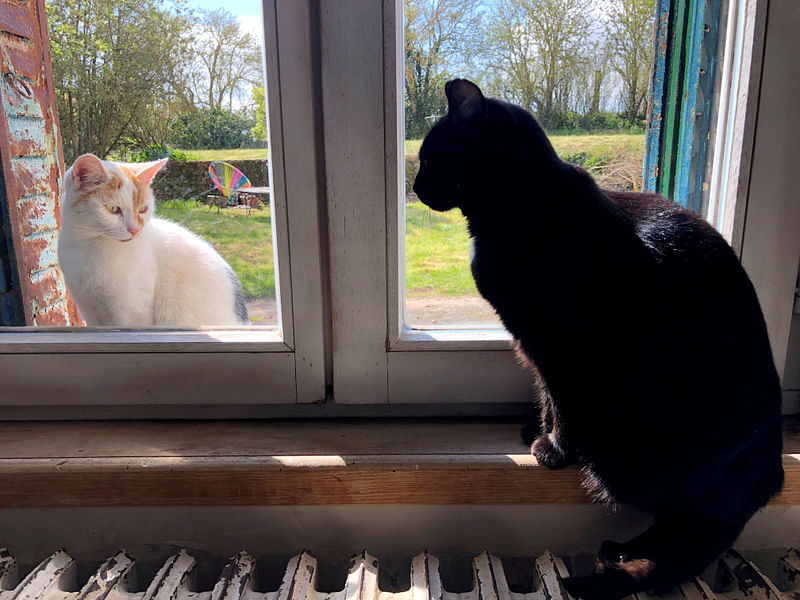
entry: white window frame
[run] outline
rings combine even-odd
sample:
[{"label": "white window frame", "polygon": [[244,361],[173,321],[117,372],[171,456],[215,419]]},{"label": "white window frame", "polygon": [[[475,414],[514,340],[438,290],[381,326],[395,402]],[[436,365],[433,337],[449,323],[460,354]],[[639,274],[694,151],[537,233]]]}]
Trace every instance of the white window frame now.
[{"label": "white window frame", "polygon": [[[403,327],[403,281],[404,197],[402,100],[403,96],[402,0],[384,0],[380,3],[321,2],[323,102],[325,118],[326,181],[329,194],[329,226],[333,331],[333,380],[337,404],[380,403],[384,404],[530,402],[530,381],[511,352],[508,334],[499,330],[411,331]],[[758,248],[771,234],[768,229],[745,229],[745,211],[752,217],[749,175],[758,105],[766,4],[766,0],[731,0],[732,35],[727,37],[726,55],[732,55],[731,44],[738,44],[725,76],[726,91],[717,126],[721,161],[714,165],[715,182],[728,182],[717,194],[725,201],[724,207],[713,209],[725,219],[715,223],[733,243],[747,269],[750,265],[748,248]],[[772,293],[763,280],[778,278],[793,285],[798,249],[785,244],[771,257],[758,256],[762,261],[749,270],[759,293],[773,343],[777,363],[782,373],[788,332],[786,304],[793,300],[791,293],[778,305],[763,300]],[[782,206],[767,206],[772,219],[781,222],[781,240],[796,223]],[[772,204],[787,203],[785,197]]]},{"label": "white window frame", "polygon": [[[252,327],[237,329],[210,328],[194,331],[151,330],[145,331],[115,331],[96,328],[3,328],[0,332],[0,415],[10,413],[12,408],[26,407],[147,406],[157,405],[204,406],[238,406],[324,402],[326,393],[325,335],[320,205],[311,42],[308,3],[265,0],[263,7],[271,154],[273,237],[280,322],[278,328]],[[185,409],[184,416],[202,414]],[[277,36],[278,30],[291,33]]]},{"label": "white window frame", "polygon": [[321,2],[323,99],[327,186],[329,198],[329,228],[333,330],[333,374],[335,401],[339,404],[496,403],[531,403],[530,379],[514,358],[509,334],[501,330],[413,331],[403,328],[403,278],[402,243],[404,232],[402,157],[403,137],[402,108],[403,94],[403,0],[380,2]]},{"label": "white window frame", "polygon": [[[517,364],[507,332],[497,330],[410,331],[403,326],[403,138],[402,0],[355,2],[344,0],[263,0],[272,160],[273,207],[281,328],[277,333],[259,329],[187,332],[129,332],[26,329],[0,331],[0,417],[4,408],[28,405],[67,407],[86,405],[149,407],[156,405],[178,406],[184,416],[209,416],[190,407],[236,407],[329,402],[371,414],[363,405],[406,405],[397,414],[423,414],[422,404],[443,404],[447,414],[478,413],[484,405],[531,406],[530,376]],[[745,112],[737,113],[733,130],[734,160],[717,176],[740,182],[726,192],[743,220],[755,209],[754,201],[746,202],[751,186],[735,168],[749,169],[754,136],[763,32],[755,20],[744,43],[752,46],[750,62],[739,73],[750,96],[733,98]],[[768,228],[733,228],[734,243],[747,268],[750,249],[771,236]],[[787,252],[762,272],[784,278]],[[731,0],[748,4],[748,15],[757,15],[765,0]],[[314,406],[303,414],[358,414]],[[768,324],[775,321],[778,308],[764,305]],[[759,274],[753,279],[760,294],[764,291]],[[795,223],[788,219],[781,227],[789,231]]]}]

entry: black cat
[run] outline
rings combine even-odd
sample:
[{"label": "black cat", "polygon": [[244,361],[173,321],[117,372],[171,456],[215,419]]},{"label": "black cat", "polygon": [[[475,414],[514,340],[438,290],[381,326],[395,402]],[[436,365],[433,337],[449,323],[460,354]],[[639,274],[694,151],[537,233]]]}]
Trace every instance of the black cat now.
[{"label": "black cat", "polygon": [[782,486],[780,389],[763,318],[753,287],[731,248],[711,226],[692,213],[656,195],[603,191],[585,171],[560,161],[539,124],[526,110],[498,100],[485,98],[474,83],[461,79],[447,83],[448,114],[431,129],[420,149],[420,169],[413,188],[423,203],[441,212],[458,206],[466,217],[474,246],[472,272],[481,294],[493,305],[524,356],[532,361],[543,382],[542,423],[522,431],[539,462],[556,469],[577,460],[584,464],[584,484],[599,501],[634,505],[654,515],[651,528],[627,543],[604,542],[599,550],[597,574],[565,580],[568,592],[586,599],[615,599],[639,590],[668,586],[697,574],[733,543],[745,524]]}]

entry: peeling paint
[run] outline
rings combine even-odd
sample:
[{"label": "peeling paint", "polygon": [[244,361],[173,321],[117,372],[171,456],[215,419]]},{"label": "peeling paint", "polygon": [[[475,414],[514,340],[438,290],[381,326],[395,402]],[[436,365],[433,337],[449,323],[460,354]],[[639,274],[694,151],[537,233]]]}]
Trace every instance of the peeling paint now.
[{"label": "peeling paint", "polygon": [[10,155],[13,157],[26,157],[37,155],[45,158],[48,148],[48,136],[45,127],[45,120],[33,117],[11,117],[8,122],[10,149]]},{"label": "peeling paint", "polygon": [[33,0],[24,4],[4,3],[0,6],[0,21],[12,24],[0,33],[4,77],[0,81],[0,134],[10,151],[3,159],[4,181],[20,285],[27,324],[50,325],[67,325],[77,321],[77,311],[69,307],[67,291],[57,260],[57,237],[60,217],[59,200],[61,177],[60,143],[56,121],[56,108],[53,103],[52,76],[39,32],[44,26],[44,0]]},{"label": "peeling paint", "polygon": [[45,119],[45,114],[41,105],[36,101],[36,97],[30,98],[24,98],[17,92],[4,83],[0,96],[4,113],[9,117],[14,118],[25,118],[23,117]]},{"label": "peeling paint", "polygon": [[57,203],[55,197],[51,194],[35,194],[18,199],[16,203],[20,220],[22,239],[27,239],[39,234],[58,229],[58,222],[56,216],[56,207]]},{"label": "peeling paint", "polygon": [[648,110],[648,121],[646,139],[646,148],[643,166],[643,174],[644,190],[655,192],[659,173],[659,159],[662,130],[662,113],[664,100],[669,28],[670,0],[658,0],[656,7],[656,26],[654,32],[654,61],[651,79],[651,91]]}]

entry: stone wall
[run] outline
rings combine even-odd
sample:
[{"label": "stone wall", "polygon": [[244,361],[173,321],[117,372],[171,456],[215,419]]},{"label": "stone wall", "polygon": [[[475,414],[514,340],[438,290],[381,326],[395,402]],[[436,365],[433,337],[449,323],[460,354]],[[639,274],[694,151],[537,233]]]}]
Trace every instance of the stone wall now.
[{"label": "stone wall", "polygon": [[[157,201],[162,201],[178,198],[188,199],[194,198],[203,200],[213,185],[208,173],[208,167],[211,161],[169,161],[163,170],[159,172],[153,181],[152,187]],[[258,187],[269,186],[268,167],[264,159],[249,160],[227,161],[245,174],[253,186]]]}]

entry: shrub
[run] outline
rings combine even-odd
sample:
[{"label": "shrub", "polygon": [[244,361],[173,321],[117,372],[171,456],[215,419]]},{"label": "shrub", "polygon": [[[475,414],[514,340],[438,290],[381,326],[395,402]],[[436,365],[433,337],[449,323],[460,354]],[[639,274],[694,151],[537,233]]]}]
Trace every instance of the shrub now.
[{"label": "shrub", "polygon": [[192,159],[188,154],[164,144],[153,143],[139,149],[131,150],[128,155],[129,162],[146,162],[166,157],[169,157],[171,160],[184,161]]},{"label": "shrub", "polygon": [[179,115],[170,129],[169,143],[177,147],[191,149],[218,149],[258,147],[264,143],[253,140],[252,133],[255,124],[254,120],[245,115],[217,109],[202,109],[196,111]]},{"label": "shrub", "polygon": [[603,167],[606,163],[605,158],[585,151],[581,151],[573,154],[568,154],[561,157],[565,161],[573,164],[578,165],[590,170],[594,167],[597,168]]},{"label": "shrub", "polygon": [[570,134],[606,132],[631,133],[643,133],[645,129],[644,122],[632,122],[626,119],[622,114],[610,112],[580,114],[574,111],[567,111],[560,114],[556,125],[547,129],[549,134]]}]

